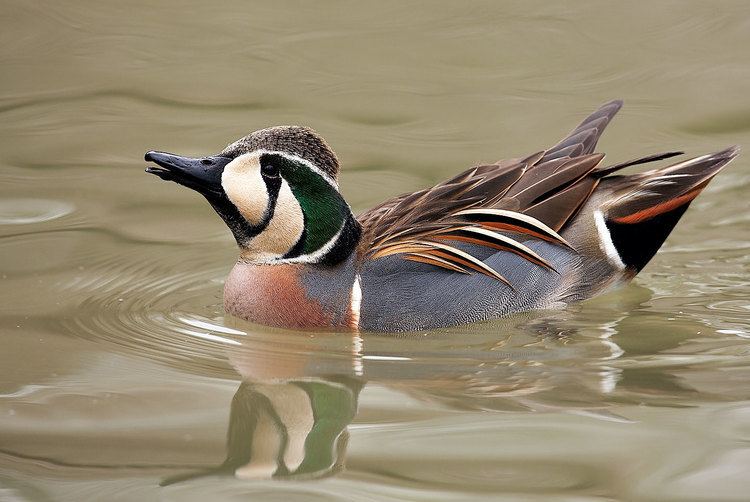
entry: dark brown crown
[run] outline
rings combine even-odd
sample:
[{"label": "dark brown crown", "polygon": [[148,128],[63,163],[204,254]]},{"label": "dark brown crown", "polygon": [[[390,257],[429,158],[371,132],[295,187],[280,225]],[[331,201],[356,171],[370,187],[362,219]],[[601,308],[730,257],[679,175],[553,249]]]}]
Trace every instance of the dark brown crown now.
[{"label": "dark brown crown", "polygon": [[236,141],[225,148],[220,154],[233,157],[260,149],[290,153],[310,162],[334,179],[337,179],[339,165],[336,155],[321,136],[311,129],[299,126],[277,126],[256,131]]}]

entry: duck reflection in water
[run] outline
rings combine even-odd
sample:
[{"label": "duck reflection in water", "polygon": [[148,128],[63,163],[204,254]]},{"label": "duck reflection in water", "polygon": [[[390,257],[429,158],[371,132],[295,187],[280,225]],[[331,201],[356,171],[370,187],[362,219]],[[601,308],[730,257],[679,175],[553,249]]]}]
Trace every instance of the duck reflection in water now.
[{"label": "duck reflection in water", "polygon": [[364,382],[338,375],[329,379],[293,380],[270,383],[242,381],[232,401],[227,438],[227,455],[225,461],[218,467],[168,478],[162,481],[161,486],[209,475],[233,475],[239,479],[261,479],[280,478],[299,479],[320,478],[335,474],[342,469],[348,440],[347,427],[356,415],[358,396]]},{"label": "duck reflection in water", "polygon": [[[349,436],[347,428],[357,415],[359,394],[367,383],[398,392],[406,402],[411,398],[450,409],[485,411],[578,413],[607,420],[630,421],[609,411],[610,404],[628,402],[659,404],[657,388],[668,384],[671,394],[692,395],[694,389],[676,380],[671,371],[622,367],[616,362],[626,351],[614,340],[625,341],[618,333],[635,329],[624,315],[617,317],[611,304],[601,310],[595,306],[587,314],[588,318],[599,317],[608,321],[578,328],[572,312],[532,314],[498,323],[487,323],[481,331],[475,324],[469,333],[459,329],[432,336],[367,337],[326,334],[309,335],[253,333],[226,354],[231,364],[243,379],[231,403],[225,460],[216,467],[180,474],[162,480],[162,486],[206,476],[221,475],[249,480],[268,479],[312,479],[335,475],[344,469]],[[694,328],[690,322],[684,332],[659,349],[668,351],[688,339]],[[590,364],[571,366],[571,361],[588,360]],[[639,375],[648,370],[650,385]]]}]

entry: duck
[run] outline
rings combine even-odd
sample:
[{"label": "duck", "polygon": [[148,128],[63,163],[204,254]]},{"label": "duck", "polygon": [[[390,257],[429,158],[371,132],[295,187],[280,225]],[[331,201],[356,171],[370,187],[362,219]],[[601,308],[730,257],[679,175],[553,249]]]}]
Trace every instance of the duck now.
[{"label": "duck", "polygon": [[240,253],[224,284],[224,309],[229,315],[257,324],[285,329],[392,333],[439,329],[496,319],[525,311],[560,308],[606,292],[633,279],[651,260],[694,199],[739,152],[737,146],[632,174],[621,174],[623,168],[663,161],[684,154],[680,151],[652,154],[609,166],[596,148],[602,133],[622,106],[621,99],[603,104],[554,146],[524,156],[473,166],[429,188],[393,197],[356,216],[338,188],[339,160],[330,145],[312,129],[300,126],[279,126],[258,130],[231,143],[218,153],[197,159],[154,150],[145,153],[146,172],[196,191],[204,197],[230,229]]}]

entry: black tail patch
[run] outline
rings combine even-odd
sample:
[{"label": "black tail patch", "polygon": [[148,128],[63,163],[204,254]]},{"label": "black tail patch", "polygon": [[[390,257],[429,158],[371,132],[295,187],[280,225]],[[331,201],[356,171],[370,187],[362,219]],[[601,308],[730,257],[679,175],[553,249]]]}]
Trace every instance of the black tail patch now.
[{"label": "black tail patch", "polygon": [[[606,204],[605,221],[613,243],[620,256],[621,261],[629,268],[640,271],[656,253],[691,203],[719,171],[738,155],[740,149],[735,146],[721,151],[693,158],[664,168],[630,176],[605,177],[602,181],[611,183],[610,188],[617,196]],[[648,162],[673,156],[674,152],[644,158],[602,170],[606,173],[636,163]]]},{"label": "black tail patch", "polygon": [[627,267],[640,271],[653,257],[662,245],[690,204],[689,202],[670,211],[658,215],[646,220],[633,223],[620,223],[610,220],[606,220],[606,225],[610,233],[611,239],[623,262]]}]

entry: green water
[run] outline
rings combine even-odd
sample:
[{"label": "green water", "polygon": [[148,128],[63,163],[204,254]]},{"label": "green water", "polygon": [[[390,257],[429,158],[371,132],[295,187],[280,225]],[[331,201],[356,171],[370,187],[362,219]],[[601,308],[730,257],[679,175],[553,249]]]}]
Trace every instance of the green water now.
[{"label": "green water", "polygon": [[68,2],[4,0],[0,10],[0,501],[288,500],[427,500],[747,500],[750,496],[750,204],[750,164],[746,153],[721,174],[692,206],[662,250],[632,285],[584,304],[445,332],[393,337],[282,333],[224,318],[221,303],[222,283],[237,254],[230,234],[201,197],[143,173],[143,153],[151,148],[204,156],[252,130],[279,124],[311,125],[327,138],[342,159],[341,189],[357,212],[401,192],[428,186],[475,163],[525,155],[551,145],[600,103],[622,97],[627,104],[599,144],[612,162],[678,148],[697,155],[733,144],[750,145],[750,5],[745,2],[470,2],[267,2]]}]

